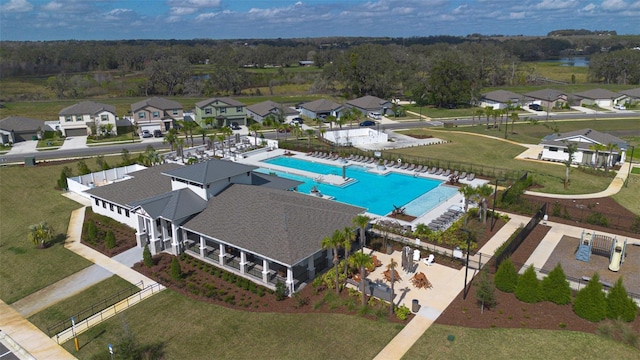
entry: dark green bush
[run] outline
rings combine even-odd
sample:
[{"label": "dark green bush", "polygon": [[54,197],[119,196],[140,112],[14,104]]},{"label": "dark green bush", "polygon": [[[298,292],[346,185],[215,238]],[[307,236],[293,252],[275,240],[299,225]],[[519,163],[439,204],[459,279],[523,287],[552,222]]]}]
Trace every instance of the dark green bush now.
[{"label": "dark green bush", "polygon": [[529,303],[534,303],[538,302],[542,300],[540,283],[537,278],[535,270],[531,264],[525,271],[517,280],[517,285],[515,290],[515,294],[518,299],[524,302]]},{"label": "dark green bush", "polygon": [[513,293],[516,289],[518,281],[518,275],[512,262],[510,259],[505,259],[499,266],[494,278],[495,284],[498,289],[504,292]]},{"label": "dark green bush", "polygon": [[276,284],[275,297],[277,301],[280,301],[285,299],[286,295],[286,286],[283,282],[279,281]]},{"label": "dark green bush", "polygon": [[95,242],[97,237],[97,228],[95,222],[92,220],[90,220],[87,225],[87,240],[90,242]]},{"label": "dark green bush", "polygon": [[607,301],[600,282],[598,273],[595,273],[587,285],[578,292],[574,302],[573,309],[576,314],[582,318],[594,322],[598,322],[606,318],[607,312]]},{"label": "dark green bush", "polygon": [[144,265],[148,267],[152,267],[154,264],[154,262],[150,251],[148,245],[145,245],[143,252],[143,261]]},{"label": "dark green bush", "polygon": [[638,306],[628,294],[622,282],[622,278],[620,277],[609,291],[607,298],[607,317],[611,319],[617,319],[619,318],[627,322],[635,321],[638,311]]},{"label": "dark green bush", "polygon": [[116,240],[113,231],[109,230],[106,235],[105,240],[105,245],[107,249],[112,249],[116,247]]},{"label": "dark green bush", "polygon": [[586,217],[585,221],[588,223],[593,225],[597,225],[601,226],[608,227],[609,225],[608,219],[602,214],[598,212],[593,212]]},{"label": "dark green bush", "polygon": [[180,280],[182,276],[182,273],[179,261],[177,257],[173,257],[171,262],[170,269],[170,274],[172,279],[176,280]]},{"label": "dark green bush", "polygon": [[559,262],[554,269],[541,281],[542,299],[548,301],[558,304],[567,304],[571,302],[571,291],[569,282],[566,280],[566,276]]},{"label": "dark green bush", "polygon": [[640,233],[640,215],[634,218],[631,228],[631,231],[635,233]]}]

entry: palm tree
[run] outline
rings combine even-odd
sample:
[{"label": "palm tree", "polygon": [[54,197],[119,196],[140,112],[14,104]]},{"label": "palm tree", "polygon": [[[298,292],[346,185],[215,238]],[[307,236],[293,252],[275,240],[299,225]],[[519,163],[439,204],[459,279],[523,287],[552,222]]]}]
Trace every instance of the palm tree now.
[{"label": "palm tree", "polygon": [[327,117],[326,115],[325,121],[329,123],[331,129],[332,129],[334,121],[335,123],[337,119],[336,117],[332,115],[328,115]]},{"label": "palm tree", "polygon": [[600,144],[595,144],[589,147],[590,150],[595,151],[595,160],[593,163],[593,167],[595,170],[598,165],[599,156],[599,152],[602,151],[606,150],[606,148],[604,145]]},{"label": "palm tree", "polygon": [[54,236],[54,232],[53,228],[44,221],[38,224],[32,225],[29,226],[28,238],[35,246],[39,246],[44,249],[46,242],[52,240]]},{"label": "palm tree", "polygon": [[608,152],[605,165],[605,173],[608,173],[609,167],[613,165],[612,159],[613,155],[613,151],[617,149],[618,145],[614,143],[609,143],[606,145],[606,149]]},{"label": "palm tree", "polygon": [[171,151],[174,151],[175,143],[176,145],[177,135],[177,130],[172,128],[167,131],[164,137],[163,142],[163,143],[167,143],[170,145]]},{"label": "palm tree", "polygon": [[221,145],[221,150],[223,151],[222,153],[222,157],[224,157],[224,145],[223,143],[226,137],[224,133],[221,133],[216,136]]},{"label": "palm tree", "polygon": [[459,188],[459,192],[463,195],[464,199],[464,211],[467,212],[468,208],[469,201],[473,196],[477,195],[477,192],[475,188],[469,185],[464,185]]},{"label": "palm tree", "polygon": [[487,128],[489,128],[489,120],[493,112],[493,107],[488,106],[486,107],[485,108],[483,112],[485,116],[486,114]]},{"label": "palm tree", "polygon": [[184,151],[185,139],[179,138],[176,142],[177,155],[181,157],[183,163],[185,162],[184,159]]},{"label": "palm tree", "polygon": [[307,135],[308,143],[308,147],[311,148],[311,141],[315,133],[315,130],[313,129],[306,129],[305,132]]},{"label": "palm tree", "polygon": [[359,214],[352,220],[353,224],[359,227],[359,234],[360,240],[361,252],[364,252],[364,248],[366,244],[366,240],[365,229],[371,220],[371,218],[363,214]]},{"label": "palm tree", "polygon": [[494,192],[494,188],[489,185],[485,183],[484,185],[478,186],[475,190],[480,198],[481,212],[483,223],[486,223],[487,214],[488,210],[488,197]]},{"label": "palm tree", "polygon": [[185,137],[189,136],[190,137],[191,147],[195,146],[194,145],[193,138],[193,131],[198,125],[196,122],[192,121],[184,120],[180,120],[179,123],[185,135]]},{"label": "palm tree", "polygon": [[519,118],[518,113],[514,112],[512,112],[509,117],[511,121],[512,126],[512,130],[511,132],[513,135],[514,131],[514,125],[517,120],[519,120]]},{"label": "palm tree", "polygon": [[213,128],[216,122],[216,119],[213,117],[206,117],[208,118],[204,118],[202,122],[203,122],[204,125],[210,128]]},{"label": "palm tree", "polygon": [[296,147],[298,147],[299,143],[299,139],[302,134],[302,130],[300,126],[297,124],[292,128],[292,132],[296,138]]},{"label": "palm tree", "polygon": [[[351,115],[350,120],[354,120],[356,121],[354,122],[359,123],[359,120],[362,115],[362,113],[359,109],[355,108],[351,108]],[[350,121],[350,127],[352,127],[352,122]]]},{"label": "palm tree", "polygon": [[257,144],[258,130],[262,129],[261,128],[261,126],[259,123],[255,122],[249,126],[249,131],[254,133],[254,145],[259,145]]},{"label": "palm tree", "polygon": [[[349,228],[350,227],[345,227],[343,231],[344,240],[343,241],[343,247],[345,251],[345,259],[349,257],[351,250],[353,238],[353,229]],[[345,261],[345,268],[344,270],[345,278],[348,274],[348,261]]]},{"label": "palm tree", "polygon": [[568,189],[569,183],[569,176],[571,164],[573,163],[574,158],[574,154],[577,150],[577,144],[575,143],[568,143],[567,146],[567,151],[568,157],[566,161],[565,162],[566,169],[565,174],[564,189]]},{"label": "palm tree", "polygon": [[359,268],[360,278],[360,286],[362,294],[362,305],[364,308],[367,304],[367,298],[365,286],[365,269],[373,266],[373,261],[370,255],[359,252],[355,252],[349,260],[353,266]]},{"label": "palm tree", "polygon": [[391,262],[387,265],[387,269],[388,269],[390,273],[391,287],[391,294],[390,309],[389,314],[393,316],[394,310],[394,305],[393,301],[394,297],[394,292],[395,274],[398,264],[392,257],[390,261]]},{"label": "palm tree", "polygon": [[335,230],[331,237],[327,236],[322,240],[321,245],[323,249],[331,249],[333,252],[333,263],[335,268],[336,276],[336,292],[338,295],[340,291],[339,286],[339,271],[338,266],[339,262],[338,249],[342,245],[343,241],[342,242],[343,233],[339,230]]},{"label": "palm tree", "polygon": [[228,126],[226,126],[221,129],[221,131],[222,135],[226,137],[228,144],[229,153],[231,151],[231,147],[230,136],[233,134],[233,130]]},{"label": "palm tree", "polygon": [[197,132],[198,134],[202,136],[202,145],[205,145],[207,131],[206,129],[202,127],[198,127]]}]

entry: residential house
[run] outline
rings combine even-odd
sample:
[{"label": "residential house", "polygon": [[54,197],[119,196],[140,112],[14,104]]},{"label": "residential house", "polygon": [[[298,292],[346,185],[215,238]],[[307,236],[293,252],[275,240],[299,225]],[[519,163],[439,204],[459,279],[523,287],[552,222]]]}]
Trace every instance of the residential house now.
[{"label": "residential house", "polygon": [[596,105],[599,107],[612,107],[614,99],[618,98],[620,94],[609,90],[603,89],[592,89],[586,91],[573,94],[576,96],[580,106],[592,106]]},{"label": "residential house", "polygon": [[367,95],[362,97],[347,101],[345,107],[357,109],[361,112],[364,117],[371,113],[385,115],[389,112],[391,112],[392,104],[390,101],[379,98],[374,96]]},{"label": "residential house", "polygon": [[155,130],[166,131],[176,126],[176,122],[184,119],[183,106],[178,102],[158,97],[154,97],[135,103],[131,105],[131,111],[133,115],[134,123],[137,125],[140,132],[147,130],[152,134]]},{"label": "residential house", "polygon": [[228,97],[221,97],[219,98],[210,98],[196,103],[195,114],[195,121],[202,127],[208,126],[206,119],[216,119],[215,125],[219,127],[230,126],[233,122],[237,122],[240,125],[246,125],[246,105],[243,103]]},{"label": "residential house", "polygon": [[45,131],[45,121],[34,119],[15,116],[11,116],[4,119],[0,120],[0,144],[4,144],[15,143],[28,140],[37,139],[40,131]]},{"label": "residential house", "polygon": [[77,104],[62,109],[59,113],[60,129],[65,137],[77,136],[100,135],[108,133],[112,135],[117,135],[117,130],[116,121],[117,119],[115,106],[88,101],[84,101]]},{"label": "residential house", "polygon": [[618,104],[627,106],[633,104],[640,102],[640,88],[632,88],[634,89],[623,90],[618,92],[619,96],[614,99],[614,105]]},{"label": "residential house", "polygon": [[483,108],[490,107],[494,109],[504,109],[510,106],[515,107],[520,106],[525,104],[527,100],[525,96],[510,91],[502,90],[498,90],[483,94],[479,102],[478,106]]},{"label": "residential house", "polygon": [[285,283],[292,292],[314,278],[316,274],[329,266],[333,254],[321,247],[322,239],[337,230],[352,225],[352,219],[365,209],[293,191],[301,182],[255,172],[256,167],[228,161],[215,159],[192,165],[165,164],[128,174],[129,179],[88,190],[94,212],[109,216],[136,229],[136,237],[139,248],[148,244],[152,255],[164,251],[175,255],[185,252],[189,255],[242,276],[273,289],[277,281]]},{"label": "residential house", "polygon": [[[622,164],[625,160],[626,152],[629,148],[628,143],[612,135],[587,128],[580,130],[558,134],[552,134],[543,138],[541,143],[543,150],[539,155],[539,159],[560,162],[565,162],[570,158],[567,149],[568,144],[575,143],[577,146],[577,150],[573,155],[573,163],[591,166],[595,164],[602,167],[607,161],[609,167],[618,163]],[[597,150],[598,155],[596,159],[596,145],[602,145],[604,148],[611,147],[607,150]],[[608,155],[610,150],[612,156]]]},{"label": "residential house", "polygon": [[319,118],[323,116],[334,116],[339,119],[340,113],[343,108],[343,105],[338,104],[332,101],[324,99],[317,100],[301,104],[300,107],[300,114],[308,117],[312,119]]},{"label": "residential house", "polygon": [[559,108],[563,108],[568,102],[568,97],[566,93],[553,89],[542,89],[526,93],[525,96],[529,102],[529,104],[537,104],[547,109]]},{"label": "residential house", "polygon": [[252,105],[246,107],[246,113],[247,117],[252,119],[262,124],[265,118],[272,115],[275,119],[279,119],[281,116],[284,123],[298,116],[299,115],[298,111],[287,106],[269,100],[263,102]]}]

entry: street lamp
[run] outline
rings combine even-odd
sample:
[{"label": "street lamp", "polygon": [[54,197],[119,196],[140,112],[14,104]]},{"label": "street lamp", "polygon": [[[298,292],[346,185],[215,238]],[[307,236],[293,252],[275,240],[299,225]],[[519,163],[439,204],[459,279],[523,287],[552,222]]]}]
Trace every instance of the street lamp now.
[{"label": "street lamp", "polygon": [[625,187],[628,187],[629,180],[631,176],[632,167],[633,155],[635,148],[636,147],[632,145],[631,148],[631,156],[629,162],[629,172],[625,181]]},{"label": "street lamp", "polygon": [[470,247],[471,237],[471,231],[466,229],[461,229],[461,231],[466,233],[467,235],[467,250],[466,261],[465,274],[464,285],[463,296],[463,300],[465,300],[467,295],[468,290],[467,287],[467,281],[469,266]]}]

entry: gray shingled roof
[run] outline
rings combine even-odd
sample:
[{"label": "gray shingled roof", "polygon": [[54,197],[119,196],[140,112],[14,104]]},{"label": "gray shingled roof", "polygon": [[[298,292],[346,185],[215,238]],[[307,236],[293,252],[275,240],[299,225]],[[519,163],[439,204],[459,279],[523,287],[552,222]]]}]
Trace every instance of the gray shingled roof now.
[{"label": "gray shingled roof", "polygon": [[210,184],[219,180],[250,172],[258,167],[237,163],[230,161],[216,159],[212,159],[207,161],[194,164],[165,172],[164,174],[169,176],[203,185]]},{"label": "gray shingled roof", "polygon": [[11,116],[4,119],[0,120],[0,130],[10,131],[12,130],[17,133],[24,132],[35,132],[39,128],[44,129],[45,123],[43,120],[39,120],[30,118],[26,118],[17,116]]},{"label": "gray shingled roof", "polygon": [[386,105],[390,105],[389,101],[373,96],[367,95],[362,97],[347,101],[346,104],[360,108],[370,110],[380,109]]},{"label": "gray shingled roof", "polygon": [[183,109],[183,106],[178,102],[158,97],[154,97],[138,102],[131,105],[132,112],[136,112],[148,106],[159,109],[164,110]]},{"label": "gray shingled roof", "polygon": [[578,93],[575,93],[576,96],[588,99],[596,100],[599,99],[612,99],[616,98],[620,96],[620,94],[609,90],[603,89],[593,89]]},{"label": "gray shingled roof", "polygon": [[502,103],[506,103],[509,101],[514,101],[519,102],[523,97],[523,95],[515,93],[510,91],[502,90],[498,90],[490,92],[483,94],[483,98],[486,99]]},{"label": "gray shingled roof", "polygon": [[314,101],[302,104],[301,107],[315,113],[322,112],[328,112],[335,111],[343,106],[332,101],[324,99],[320,99]]},{"label": "gray shingled roof", "polygon": [[633,98],[640,99],[640,88],[633,88],[635,89],[631,89],[619,91],[620,94],[623,94],[629,96]]},{"label": "gray shingled roof", "polygon": [[245,106],[245,104],[241,102],[231,98],[227,97],[218,97],[216,98],[211,98],[195,103],[196,107],[201,108],[208,106],[217,101],[223,103],[222,105],[212,105],[215,107],[236,106],[235,107],[241,106]]},{"label": "gray shingled roof", "polygon": [[[618,149],[628,149],[628,145],[624,140],[609,134],[587,128],[579,130],[557,134],[557,133],[545,136],[542,140],[541,144],[546,145],[551,145],[561,147],[566,147],[566,143],[562,142],[566,139],[578,136],[583,136],[592,140],[602,145],[606,145],[610,143],[618,145]],[[593,144],[581,142],[573,142],[577,144],[579,149],[588,149]]]},{"label": "gray shingled roof", "polygon": [[552,101],[564,95],[566,95],[566,93],[553,89],[540,89],[542,90],[538,90],[527,93],[524,95],[530,98],[541,100],[550,100]]},{"label": "gray shingled roof", "polygon": [[284,190],[288,190],[296,187],[303,183],[303,182],[273,175],[262,174],[260,173],[252,172],[252,185],[261,186],[269,188]]},{"label": "gray shingled roof", "polygon": [[262,102],[252,105],[246,107],[247,111],[250,111],[262,117],[265,117],[273,113],[274,114],[281,110],[282,110],[284,116],[291,115],[295,115],[299,113],[295,110],[290,108],[282,104],[280,104],[270,100]]},{"label": "gray shingled roof", "polygon": [[195,232],[221,240],[240,248],[266,257],[284,264],[293,265],[321,249],[321,241],[326,236],[330,236],[336,230],[352,226],[352,220],[357,214],[362,213],[365,209],[333,201],[298,193],[253,186],[233,184],[216,196],[210,199],[207,209],[186,222],[183,226]]},{"label": "gray shingled roof", "polygon": [[170,178],[160,175],[169,170],[183,167],[185,166],[170,163],[156,166],[130,173],[133,178],[125,181],[117,182],[108,185],[97,187],[86,192],[97,197],[117,204],[127,205],[172,191]]},{"label": "gray shingled roof", "polygon": [[79,103],[65,108],[60,111],[58,115],[82,115],[86,114],[95,115],[101,112],[106,111],[116,115],[116,110],[115,106],[106,104],[98,103],[91,101],[84,101]]},{"label": "gray shingled roof", "polygon": [[160,217],[170,220],[179,224],[181,220],[185,219],[204,210],[207,206],[207,202],[191,190],[187,188],[184,188],[166,193],[147,199],[136,202],[130,204],[132,208],[141,207],[149,215],[154,219]]}]

